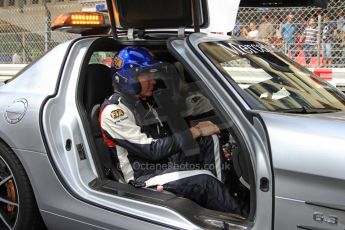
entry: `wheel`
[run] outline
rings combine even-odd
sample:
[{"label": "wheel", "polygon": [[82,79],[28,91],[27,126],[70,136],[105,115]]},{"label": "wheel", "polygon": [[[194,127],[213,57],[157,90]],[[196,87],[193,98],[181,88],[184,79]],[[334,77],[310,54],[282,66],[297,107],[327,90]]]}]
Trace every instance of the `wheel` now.
[{"label": "wheel", "polygon": [[0,229],[18,230],[27,229],[46,229],[41,218],[30,183],[24,169],[19,160],[8,146],[1,142],[0,143]]}]

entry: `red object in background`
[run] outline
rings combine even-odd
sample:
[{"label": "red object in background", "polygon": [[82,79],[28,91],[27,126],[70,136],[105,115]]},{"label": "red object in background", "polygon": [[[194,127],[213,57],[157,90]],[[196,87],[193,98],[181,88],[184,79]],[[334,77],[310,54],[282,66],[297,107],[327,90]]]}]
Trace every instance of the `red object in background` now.
[{"label": "red object in background", "polygon": [[105,58],[105,63],[107,66],[111,66],[112,58],[108,57]]},{"label": "red object in background", "polygon": [[332,69],[324,68],[316,68],[315,70],[314,68],[314,73],[316,74],[323,79],[327,81],[331,81],[332,79]]}]

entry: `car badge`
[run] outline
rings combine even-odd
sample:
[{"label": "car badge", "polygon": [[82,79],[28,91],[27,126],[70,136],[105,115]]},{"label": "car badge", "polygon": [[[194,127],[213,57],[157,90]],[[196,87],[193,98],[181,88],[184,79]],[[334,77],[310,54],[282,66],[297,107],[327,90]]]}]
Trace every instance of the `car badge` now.
[{"label": "car badge", "polygon": [[14,100],[12,104],[8,106],[5,112],[4,116],[6,120],[9,124],[15,124],[19,122],[23,118],[26,113],[28,105],[28,101],[26,99],[22,98],[20,99],[18,99]]},{"label": "car badge", "polygon": [[334,225],[337,225],[338,223],[338,217],[334,215],[326,215],[320,212],[314,212],[313,215],[313,220],[320,223],[326,223]]}]

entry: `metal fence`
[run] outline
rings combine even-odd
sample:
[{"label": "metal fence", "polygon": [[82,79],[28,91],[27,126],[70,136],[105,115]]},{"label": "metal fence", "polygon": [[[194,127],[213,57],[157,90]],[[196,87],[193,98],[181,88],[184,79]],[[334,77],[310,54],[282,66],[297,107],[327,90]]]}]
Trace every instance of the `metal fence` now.
[{"label": "metal fence", "polygon": [[[238,15],[236,26],[232,34],[235,36],[258,39],[271,44],[301,64],[310,67],[345,67],[345,0],[329,0],[329,7],[325,10],[317,8],[294,8],[280,9],[276,8],[272,9],[264,8],[241,8]],[[36,59],[44,53],[60,43],[75,37],[76,35],[59,32],[54,32],[50,30],[50,26],[51,20],[60,14],[67,12],[86,10],[93,10],[99,1],[95,0],[93,2],[75,1],[71,1],[67,3],[58,1],[47,3],[51,1],[43,1],[42,5],[24,5],[24,7],[0,7],[0,63],[29,63]],[[314,24],[310,21],[314,20]]]},{"label": "metal fence", "polygon": [[299,63],[309,67],[331,67],[329,68],[345,67],[345,0],[330,0],[327,9],[311,8],[275,8],[271,9],[265,8],[242,8],[238,15],[235,30],[231,33],[236,36],[258,39],[273,45]]},{"label": "metal fence", "polygon": [[10,7],[0,7],[0,63],[29,63],[35,60],[58,44],[76,37],[77,35],[60,32],[51,31],[50,26],[53,19],[57,16],[63,13],[76,11],[89,10],[94,10],[95,4],[97,2],[68,2],[70,3],[54,1],[56,2],[47,3],[40,5],[30,5],[22,7],[18,7],[14,6]]}]

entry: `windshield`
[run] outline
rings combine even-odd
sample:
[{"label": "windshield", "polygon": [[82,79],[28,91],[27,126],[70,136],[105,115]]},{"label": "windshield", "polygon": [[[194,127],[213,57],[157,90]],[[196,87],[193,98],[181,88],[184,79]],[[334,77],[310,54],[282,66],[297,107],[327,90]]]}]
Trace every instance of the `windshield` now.
[{"label": "windshield", "polygon": [[228,80],[232,84],[237,88],[239,92],[252,108],[261,110],[291,112],[297,111],[302,112],[314,111],[327,112],[341,110],[345,111],[345,98],[344,94],[310,71],[289,59],[285,55],[275,51],[269,46],[262,43],[251,41],[229,41],[208,42],[200,43],[199,47],[203,52]]}]

